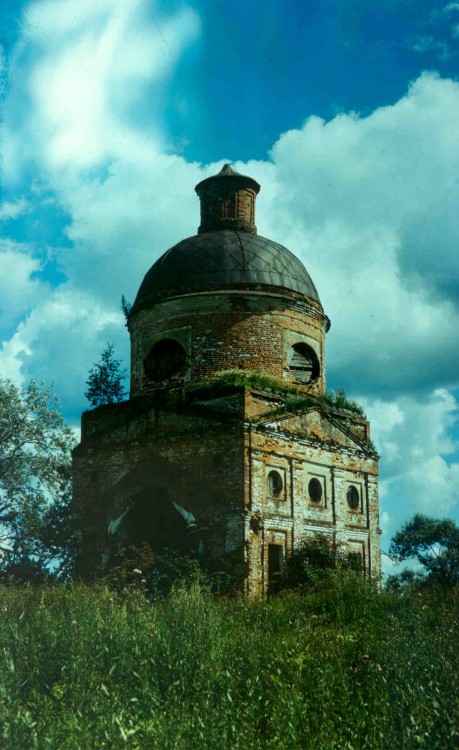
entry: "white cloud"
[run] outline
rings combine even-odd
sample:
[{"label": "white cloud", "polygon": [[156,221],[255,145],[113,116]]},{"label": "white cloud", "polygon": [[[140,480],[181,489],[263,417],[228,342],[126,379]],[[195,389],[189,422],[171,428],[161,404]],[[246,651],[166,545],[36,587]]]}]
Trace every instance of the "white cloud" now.
[{"label": "white cloud", "polygon": [[[144,132],[133,126],[135,106],[142,104],[142,94],[146,85],[166,84],[183,49],[199,32],[199,19],[191,9],[184,7],[173,15],[163,16],[156,5],[137,0],[111,0],[97,3],[49,0],[28,6],[24,12],[24,64],[19,51],[12,74],[12,88],[6,109],[4,162],[6,178],[17,177],[27,160],[33,159],[47,170],[58,173],[63,169],[82,170],[98,167],[123,152],[128,153],[142,149],[148,142],[151,150],[160,136],[152,116]],[[33,121],[22,116],[25,104],[37,115]],[[31,49],[34,53],[32,66],[27,62]]]},{"label": "white cloud", "polygon": [[[407,95],[393,106],[380,108],[364,119],[355,114],[339,115],[328,123],[313,116],[302,128],[282,134],[272,151],[274,184],[266,200],[261,192],[257,222],[263,233],[283,243],[302,257],[318,288],[333,325],[328,337],[329,375],[360,391],[385,389],[391,392],[430,389],[439,384],[450,385],[457,381],[458,363],[449,353],[459,346],[458,312],[459,264],[456,248],[459,152],[459,84],[425,73],[411,87]],[[257,179],[266,173],[254,163],[252,172]]]},{"label": "white cloud", "polygon": [[114,341],[117,346],[117,352],[123,355],[126,343],[122,316],[120,310],[111,310],[102,305],[92,296],[80,291],[73,291],[65,286],[35,308],[19,326],[10,340],[4,344],[0,360],[3,376],[18,381],[28,382],[31,378],[53,384],[62,402],[67,419],[78,422],[82,410],[89,407],[83,396],[89,369],[98,359],[107,341]]},{"label": "white cloud", "polygon": [[14,201],[6,201],[0,204],[0,221],[6,221],[13,220],[29,212],[31,208],[29,203],[26,199],[22,198]]},{"label": "white cloud", "polygon": [[29,246],[6,239],[0,239],[0,261],[2,272],[0,276],[0,331],[15,323],[43,299],[48,289],[47,285],[32,275],[40,270],[40,260],[32,256],[32,250]]},{"label": "white cloud", "polygon": [[448,13],[456,11],[459,11],[459,2],[450,2],[444,7],[444,11]]},{"label": "white cloud", "polygon": [[436,389],[430,396],[421,400],[406,396],[394,402],[379,400],[365,401],[367,414],[372,424],[372,436],[381,455],[380,469],[382,478],[381,489],[382,506],[386,513],[386,523],[392,534],[403,519],[415,512],[442,517],[458,510],[459,486],[459,464],[456,459],[459,442],[453,439],[451,431],[458,422],[458,405],[453,394],[445,389]]},{"label": "white cloud", "polygon": [[[449,434],[454,418],[454,402],[446,389],[458,381],[458,363],[451,353],[459,348],[457,230],[457,206],[459,202],[459,84],[427,73],[419,78],[401,100],[364,118],[355,113],[337,115],[330,123],[311,116],[302,127],[280,135],[268,160],[235,165],[261,182],[257,221],[260,233],[283,243],[303,259],[315,282],[333,326],[328,337],[328,371],[331,382],[365,396],[382,456],[383,519],[387,530],[416,508],[437,514],[451,512],[459,478]],[[189,10],[165,17],[149,17],[146,3],[103,0],[99,3],[48,0],[28,7],[22,43],[29,56],[18,54],[5,111],[4,146],[5,179],[12,182],[32,168],[70,216],[68,234],[75,247],[62,250],[60,261],[68,279],[51,296],[32,298],[32,308],[4,345],[0,360],[4,372],[16,378],[52,380],[72,420],[84,406],[82,395],[88,370],[108,341],[113,341],[127,364],[127,336],[119,310],[121,292],[132,301],[145,272],[159,255],[180,238],[195,233],[200,217],[193,185],[222,166],[190,164],[182,157],[166,153],[152,107],[149,128],[136,109],[154,87],[170,84],[177,58],[199,29],[197,17]],[[22,257],[16,301],[30,282],[33,260]]]},{"label": "white cloud", "polygon": [[424,35],[415,38],[411,43],[411,48],[414,52],[423,54],[427,52],[431,52],[436,53],[439,60],[443,61],[451,59],[455,54],[451,46],[447,41],[440,39],[433,35]]}]

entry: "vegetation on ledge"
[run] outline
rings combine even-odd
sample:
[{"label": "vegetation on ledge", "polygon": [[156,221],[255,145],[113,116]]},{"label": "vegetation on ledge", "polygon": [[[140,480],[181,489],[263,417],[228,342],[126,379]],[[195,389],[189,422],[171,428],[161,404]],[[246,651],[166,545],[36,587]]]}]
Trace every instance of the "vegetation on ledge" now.
[{"label": "vegetation on ledge", "polygon": [[270,391],[286,398],[272,413],[277,414],[292,411],[299,411],[318,404],[326,410],[350,412],[354,415],[365,419],[365,413],[361,405],[347,396],[344,389],[340,388],[335,391],[331,390],[327,395],[319,396],[304,395],[297,387],[287,385],[277,378],[258,371],[242,370],[226,370],[218,373],[211,378],[184,386],[181,390],[169,395],[170,403],[188,402],[197,396],[209,391],[216,393],[230,387],[251,387]]},{"label": "vegetation on ledge", "polygon": [[307,395],[299,394],[289,396],[280,407],[275,410],[276,413],[282,412],[301,411],[315,405],[320,405],[326,411],[345,411],[350,412],[355,416],[365,419],[366,417],[363,407],[355,401],[349,398],[341,387],[335,391],[331,390],[325,395],[315,397]]}]

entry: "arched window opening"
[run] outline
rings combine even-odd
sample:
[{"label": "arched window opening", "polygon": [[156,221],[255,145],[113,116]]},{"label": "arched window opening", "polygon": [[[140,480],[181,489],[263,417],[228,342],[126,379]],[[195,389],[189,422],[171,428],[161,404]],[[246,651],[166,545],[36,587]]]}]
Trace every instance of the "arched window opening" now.
[{"label": "arched window opening", "polygon": [[161,382],[179,374],[184,370],[186,363],[186,352],[182,345],[175,340],[166,338],[161,340],[154,345],[148,354],[144,361],[145,370],[147,377],[155,382]]},{"label": "arched window opening", "polygon": [[289,368],[296,380],[305,383],[310,382],[318,377],[320,373],[320,366],[317,356],[312,348],[303,343],[299,343],[292,346],[289,352],[288,359],[288,364]]}]

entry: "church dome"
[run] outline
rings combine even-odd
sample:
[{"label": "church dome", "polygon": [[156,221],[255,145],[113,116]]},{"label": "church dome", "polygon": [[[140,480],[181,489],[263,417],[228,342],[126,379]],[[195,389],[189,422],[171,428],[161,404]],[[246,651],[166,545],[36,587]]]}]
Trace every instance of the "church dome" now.
[{"label": "church dome", "polygon": [[320,300],[314,283],[300,260],[283,245],[248,231],[233,229],[223,229],[218,231],[210,231],[182,240],[160,257],[147,273],[140,287],[133,309],[134,313],[152,303],[175,296],[206,291],[245,290],[286,291],[301,294],[320,304]]},{"label": "church dome", "polygon": [[173,297],[202,292],[241,290],[299,294],[320,305],[320,300],[312,279],[299,259],[285,247],[271,240],[257,235],[255,223],[255,200],[261,186],[252,178],[238,173],[230,164],[226,164],[219,173],[201,181],[195,188],[201,203],[201,223],[196,235],[183,240],[170,249],[159,258],[147,273],[141,285],[132,310],[133,314],[157,302]]}]

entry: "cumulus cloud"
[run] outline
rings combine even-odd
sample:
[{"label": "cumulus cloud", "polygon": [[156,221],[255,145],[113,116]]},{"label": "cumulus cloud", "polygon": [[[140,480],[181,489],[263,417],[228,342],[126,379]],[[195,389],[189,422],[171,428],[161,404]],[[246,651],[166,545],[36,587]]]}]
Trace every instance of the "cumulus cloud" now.
[{"label": "cumulus cloud", "polygon": [[31,247],[8,239],[0,239],[0,262],[2,270],[0,277],[0,331],[7,331],[14,323],[18,323],[23,316],[43,299],[48,286],[42,282],[33,275],[40,270],[40,260],[33,256],[33,251]]},{"label": "cumulus cloud", "polygon": [[417,512],[441,518],[457,514],[457,503],[459,495],[459,464],[457,460],[459,441],[453,438],[452,428],[457,424],[458,403],[453,394],[444,389],[436,389],[431,395],[421,400],[407,396],[390,403],[379,399],[364,401],[367,413],[372,422],[372,436],[381,455],[380,468],[381,475],[380,494],[382,508],[381,525],[383,532],[383,545],[388,546],[389,540],[405,519]]},{"label": "cumulus cloud", "polygon": [[457,384],[458,364],[450,352],[459,346],[458,303],[459,266],[453,237],[457,237],[457,209],[459,198],[458,163],[459,84],[425,73],[410,88],[406,96],[392,106],[380,108],[367,117],[343,113],[328,123],[314,116],[300,129],[283,134],[271,151],[275,185],[266,202],[260,195],[258,226],[267,228],[267,233],[301,255],[312,275],[333,325],[329,337],[329,374],[333,384],[338,380],[362,392],[385,391],[389,394]]},{"label": "cumulus cloud", "polygon": [[[16,177],[31,158],[56,178],[64,169],[78,172],[103,165],[122,152],[139,155],[148,143],[151,149],[159,135],[152,112],[148,125],[137,118],[137,128],[132,126],[132,113],[136,107],[144,108],[142,97],[146,88],[168,80],[183,49],[199,33],[199,19],[191,9],[184,7],[173,15],[164,16],[156,5],[137,0],[105,0],[97,3],[54,0],[27,5],[23,13],[23,45],[19,46],[12,74],[11,89],[5,113],[4,165],[6,176]],[[23,116],[26,107],[38,116],[33,120]],[[65,184],[71,176],[67,171],[64,177]]]},{"label": "cumulus cloud", "polygon": [[[146,89],[153,100],[170,81],[181,52],[199,32],[199,18],[189,7],[164,15],[156,5],[136,0],[109,0],[98,3],[48,0],[25,6],[22,23],[23,34],[14,57],[2,129],[3,178],[10,191],[32,180],[34,207],[53,199],[58,217],[71,216],[67,232],[74,246],[60,248],[58,267],[67,280],[55,293],[39,301],[35,292],[42,287],[34,274],[41,269],[37,260],[23,254],[5,256],[5,261],[17,263],[15,280],[4,274],[9,296],[7,302],[27,300],[20,310],[25,318],[3,346],[1,358],[2,371],[17,380],[27,381],[31,376],[55,382],[68,417],[81,409],[85,374],[108,340],[114,340],[126,361],[128,344],[119,305],[121,292],[133,297],[141,275],[172,236],[179,239],[181,221],[169,210],[173,199],[185,228],[186,210],[180,200],[186,189],[191,207],[192,167],[160,150],[161,136],[154,110],[145,114]],[[5,220],[17,218],[29,204],[23,197],[3,204],[0,216]],[[55,255],[53,248],[42,248],[43,254]],[[10,313],[7,322],[12,322],[13,306],[9,304]],[[164,198],[158,199],[158,190],[164,190]]]},{"label": "cumulus cloud", "polygon": [[108,309],[98,302],[96,298],[81,291],[72,290],[65,285],[41,304],[36,306],[19,326],[14,334],[3,346],[1,361],[3,376],[18,381],[34,378],[53,385],[64,407],[66,418],[77,424],[82,410],[88,408],[83,396],[89,368],[99,356],[107,341],[120,342],[123,330],[122,314],[117,310]]},{"label": "cumulus cloud", "polygon": [[[362,118],[358,113],[340,114],[329,122],[311,116],[302,127],[282,134],[266,160],[235,165],[261,182],[257,221],[260,233],[283,243],[303,259],[317,286],[333,327],[328,336],[328,377],[331,387],[342,385],[365,400],[382,456],[383,522],[386,533],[413,509],[440,514],[451,512],[458,487],[458,469],[449,435],[456,415],[451,388],[458,383],[459,314],[458,305],[457,206],[459,202],[459,83],[424,73],[399,101]],[[5,373],[24,381],[32,376],[54,382],[68,417],[75,419],[84,404],[82,395],[88,370],[108,341],[115,341],[118,354],[128,361],[128,341],[118,306],[122,292],[132,301],[144,274],[161,253],[182,237],[195,233],[200,218],[194,184],[221,168],[221,163],[201,166],[169,152],[160,121],[160,86],[172,85],[176,61],[199,32],[199,19],[189,8],[162,16],[156,6],[135,0],[103,0],[97,3],[48,0],[27,7],[24,17],[24,34],[14,67],[4,111],[3,143],[5,179],[11,187],[33,174],[65,212],[70,247],[61,249],[59,261],[67,281],[43,296],[35,275],[37,260],[16,248],[19,286],[11,291],[12,308],[22,296],[30,301],[29,308],[17,309],[23,318],[4,343],[0,363]]]}]

